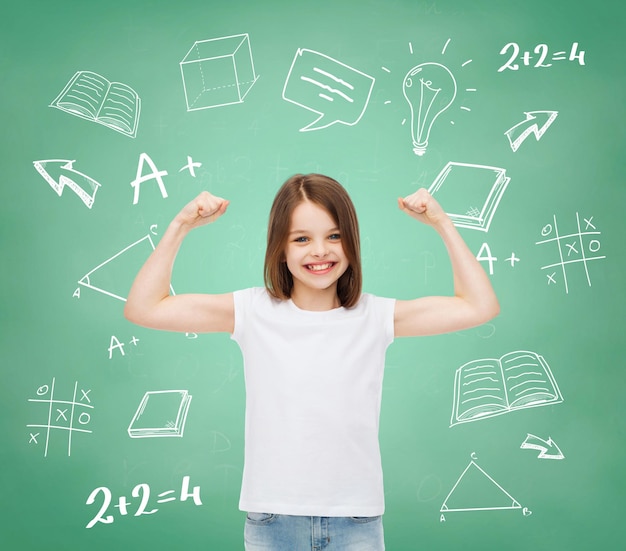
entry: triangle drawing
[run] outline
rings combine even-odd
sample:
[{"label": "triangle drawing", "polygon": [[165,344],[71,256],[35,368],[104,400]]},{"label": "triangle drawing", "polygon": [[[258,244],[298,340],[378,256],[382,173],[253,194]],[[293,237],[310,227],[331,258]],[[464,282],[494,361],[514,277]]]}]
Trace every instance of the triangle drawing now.
[{"label": "triangle drawing", "polygon": [[[155,248],[151,235],[147,235],[126,247],[95,267],[81,278],[78,283],[83,286],[111,297],[125,302],[135,276],[147,258]],[[170,291],[175,294],[171,286]]]},{"label": "triangle drawing", "polygon": [[465,469],[447,496],[441,507],[440,512],[495,510],[510,509],[521,509],[521,504],[505,490],[490,476],[472,460]]}]

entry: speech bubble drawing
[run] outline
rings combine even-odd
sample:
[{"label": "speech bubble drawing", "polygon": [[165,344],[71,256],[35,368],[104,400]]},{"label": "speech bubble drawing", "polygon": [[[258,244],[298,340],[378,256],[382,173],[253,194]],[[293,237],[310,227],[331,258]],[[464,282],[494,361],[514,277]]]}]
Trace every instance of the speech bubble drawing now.
[{"label": "speech bubble drawing", "polygon": [[374,78],[319,52],[306,49],[297,49],[283,89],[283,99],[320,115],[317,119],[299,130],[302,132],[323,129],[337,123],[351,126],[357,124],[367,108],[375,80]]}]

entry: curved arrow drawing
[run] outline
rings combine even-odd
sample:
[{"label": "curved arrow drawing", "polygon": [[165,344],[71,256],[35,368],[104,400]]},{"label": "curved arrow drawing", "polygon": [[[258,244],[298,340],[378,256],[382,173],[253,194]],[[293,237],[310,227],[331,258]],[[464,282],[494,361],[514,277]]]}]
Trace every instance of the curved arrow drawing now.
[{"label": "curved arrow drawing", "polygon": [[92,208],[95,198],[95,196],[100,184],[88,176],[80,172],[76,171],[73,167],[74,160],[53,159],[49,160],[34,161],[33,165],[40,174],[56,192],[61,197],[65,185],[75,192],[88,208]]},{"label": "curved arrow drawing", "polygon": [[564,456],[555,442],[549,437],[546,441],[536,436],[529,433],[524,441],[519,448],[526,449],[532,449],[539,450],[541,454],[537,455],[539,459],[564,459]]},{"label": "curved arrow drawing", "polygon": [[505,132],[513,151],[516,152],[521,145],[530,134],[534,134],[537,140],[540,139],[557,117],[558,111],[532,111],[530,112],[525,112],[526,119],[522,121]]}]

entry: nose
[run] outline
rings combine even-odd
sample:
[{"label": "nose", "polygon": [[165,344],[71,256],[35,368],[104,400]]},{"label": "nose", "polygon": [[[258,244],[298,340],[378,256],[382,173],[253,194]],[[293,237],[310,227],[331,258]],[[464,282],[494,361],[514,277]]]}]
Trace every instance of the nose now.
[{"label": "nose", "polygon": [[313,241],[312,255],[316,257],[324,257],[329,253],[327,244],[325,240],[319,241]]}]

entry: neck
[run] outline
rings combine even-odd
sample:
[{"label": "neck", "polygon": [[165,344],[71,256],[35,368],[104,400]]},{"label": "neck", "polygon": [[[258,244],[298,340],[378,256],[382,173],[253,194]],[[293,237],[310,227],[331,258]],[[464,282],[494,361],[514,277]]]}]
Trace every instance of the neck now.
[{"label": "neck", "polygon": [[341,306],[336,290],[336,285],[327,289],[317,290],[308,290],[298,289],[294,286],[290,298],[297,307],[303,310],[314,311],[325,311],[335,309]]}]

